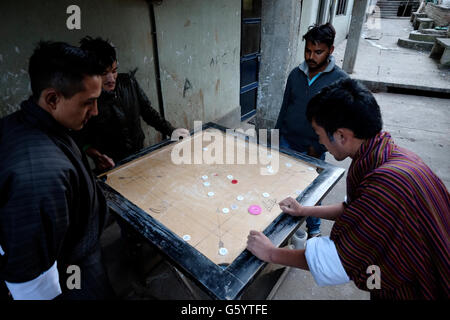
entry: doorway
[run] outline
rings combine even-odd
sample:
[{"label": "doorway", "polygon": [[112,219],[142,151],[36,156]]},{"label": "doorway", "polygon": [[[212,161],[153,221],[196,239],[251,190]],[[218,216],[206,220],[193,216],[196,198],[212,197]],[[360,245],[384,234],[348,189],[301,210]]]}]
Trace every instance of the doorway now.
[{"label": "doorway", "polygon": [[258,86],[258,77],[261,52],[260,54],[261,48],[260,44],[261,38],[261,0],[242,0],[242,7],[241,38],[240,69],[240,95],[241,117],[241,121],[245,120],[256,114]]}]

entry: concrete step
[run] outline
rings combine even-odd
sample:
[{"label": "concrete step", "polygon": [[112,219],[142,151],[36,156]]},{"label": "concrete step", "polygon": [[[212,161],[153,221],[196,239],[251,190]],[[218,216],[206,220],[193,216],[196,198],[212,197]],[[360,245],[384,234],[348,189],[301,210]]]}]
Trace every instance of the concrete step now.
[{"label": "concrete step", "polygon": [[409,35],[409,39],[412,40],[430,42],[434,42],[437,37],[441,37],[445,36],[445,32],[444,34],[440,33],[423,33],[420,31],[412,31]]},{"label": "concrete step", "polygon": [[425,13],[414,12],[411,14],[410,21],[413,22],[415,22],[413,21],[417,18],[423,17],[427,17],[427,14]]},{"label": "concrete step", "polygon": [[[407,4],[403,1],[391,1],[387,2],[379,1],[378,0],[377,5],[380,9],[390,9],[395,8],[396,10],[399,6]],[[407,5],[410,6],[411,4],[413,11],[419,7],[419,3],[416,2],[412,3],[411,2]]]},{"label": "concrete step", "polygon": [[418,50],[421,51],[431,51],[432,48],[434,44],[434,42],[417,41],[415,40],[399,38],[397,44],[401,47]]},{"label": "concrete step", "polygon": [[446,37],[447,31],[445,30],[428,29],[427,29],[423,29],[419,31],[424,34],[440,35],[438,36],[442,37]]},{"label": "concrete step", "polygon": [[419,30],[428,29],[432,28],[434,24],[434,20],[430,18],[426,17],[420,18],[421,17],[417,18],[416,18],[413,24],[414,31],[415,30]]}]

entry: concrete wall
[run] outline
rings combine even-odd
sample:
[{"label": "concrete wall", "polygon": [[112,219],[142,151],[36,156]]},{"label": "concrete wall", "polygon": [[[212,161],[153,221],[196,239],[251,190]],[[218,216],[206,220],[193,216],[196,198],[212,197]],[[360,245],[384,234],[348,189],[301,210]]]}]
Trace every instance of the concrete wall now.
[{"label": "concrete wall", "polygon": [[177,126],[192,129],[194,120],[200,120],[204,122],[213,121],[231,127],[239,126],[240,120],[239,92],[240,72],[240,44],[241,0],[165,0],[159,5],[155,5],[156,27],[160,65],[162,91],[166,118]]},{"label": "concrete wall", "polygon": [[450,24],[450,5],[436,5],[432,3],[427,3],[426,8],[425,6],[425,11],[429,18],[433,19],[436,26],[449,26]]},{"label": "concrete wall", "polygon": [[260,65],[258,94],[257,103],[256,128],[273,128],[275,124],[282,101],[284,89],[287,77],[290,72],[299,61],[298,47],[301,40],[300,17],[301,6],[299,1],[293,0],[280,0],[276,1],[266,0],[262,0],[261,56]]},{"label": "concrete wall", "polygon": [[[81,38],[87,35],[94,36],[99,36],[110,39],[117,48],[119,65],[119,72],[125,72],[138,67],[137,79],[156,109],[159,111],[154,70],[149,10],[146,2],[142,0],[99,0],[93,1],[85,0],[73,1],[69,0],[19,1],[8,1],[0,2],[0,61],[0,117],[17,110],[20,102],[28,97],[31,93],[27,71],[28,67],[28,60],[31,55],[36,43],[40,40],[54,40],[63,41],[76,45]],[[69,16],[66,12],[67,7],[75,3],[81,8],[81,30],[67,30],[66,21]],[[146,134],[146,145],[160,141],[160,135],[152,128],[144,124],[144,130]]]}]

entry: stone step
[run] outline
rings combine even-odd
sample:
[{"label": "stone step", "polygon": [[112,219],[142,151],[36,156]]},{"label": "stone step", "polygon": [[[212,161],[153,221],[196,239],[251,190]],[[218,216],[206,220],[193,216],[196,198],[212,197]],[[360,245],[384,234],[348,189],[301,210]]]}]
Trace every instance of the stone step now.
[{"label": "stone step", "polygon": [[412,40],[430,42],[434,42],[437,37],[441,37],[445,36],[445,32],[444,35],[441,33],[434,34],[432,33],[423,33],[420,31],[412,31],[409,35],[409,39]]},{"label": "stone step", "polygon": [[424,17],[422,18],[418,17],[420,18],[416,18],[413,24],[414,31],[415,30],[419,30],[428,29],[432,28],[434,24],[434,20],[430,18]]},{"label": "stone step", "polygon": [[381,17],[396,17],[400,15],[406,14],[409,18],[412,13],[413,12],[417,11],[418,7],[419,7],[419,3],[413,2],[408,3],[409,10],[405,10],[405,6],[404,8],[405,2],[403,1],[391,1],[387,2],[383,1],[379,1],[378,0],[377,5],[380,9]]},{"label": "stone step", "polygon": [[440,65],[440,67],[445,68],[449,68],[450,66],[450,38],[437,38],[432,49],[430,54],[430,58],[437,59],[439,59]]},{"label": "stone step", "polygon": [[[397,6],[404,4],[406,4],[406,2],[404,1],[377,1],[377,3],[376,5],[380,7]],[[408,5],[418,6],[420,5],[419,1],[410,1]]]},{"label": "stone step", "polygon": [[438,35],[445,38],[447,33],[447,31],[445,30],[428,29],[427,29],[423,29],[418,32],[420,32],[424,34],[427,34]]},{"label": "stone step", "polygon": [[[392,3],[382,3],[378,2],[377,5],[380,9],[389,9],[396,8],[396,9],[400,6],[406,4],[402,1],[398,2]],[[412,6],[413,10],[415,7],[416,9],[420,6],[419,5],[418,3],[411,3],[407,5],[410,6]]]},{"label": "stone step", "polygon": [[421,51],[429,51],[433,48],[434,42],[419,41],[408,39],[399,38],[397,44],[401,47],[418,50]]},{"label": "stone step", "polygon": [[413,12],[411,15],[410,20],[412,22],[414,22],[415,19],[421,17],[427,17],[427,14],[422,12],[421,13],[417,12]]}]

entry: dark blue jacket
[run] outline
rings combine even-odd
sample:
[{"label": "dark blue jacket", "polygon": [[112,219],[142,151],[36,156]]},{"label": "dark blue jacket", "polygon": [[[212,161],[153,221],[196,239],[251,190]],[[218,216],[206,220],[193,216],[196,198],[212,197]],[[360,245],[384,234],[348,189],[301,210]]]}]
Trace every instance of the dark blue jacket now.
[{"label": "dark blue jacket", "polygon": [[[5,254],[0,256],[0,281],[25,282],[36,278],[52,266],[57,261],[61,279],[69,264],[82,265],[84,259],[100,248],[100,237],[107,215],[106,200],[89,169],[86,157],[82,154],[68,134],[68,130],[62,126],[47,112],[29,99],[22,103],[20,110],[0,120],[0,244]],[[64,293],[66,289],[65,283],[60,286]]]},{"label": "dark blue jacket", "polygon": [[335,65],[334,57],[330,55],[330,61],[327,67],[309,87],[308,82],[308,67],[306,61],[291,71],[287,81],[283,101],[275,128],[280,130],[280,135],[286,139],[294,150],[301,152],[307,152],[309,146],[313,146],[315,150],[319,155],[326,151],[325,147],[319,144],[317,136],[311,126],[306,117],[306,109],[307,105],[313,96],[317,94],[321,89],[340,79],[349,77],[342,69]]}]

